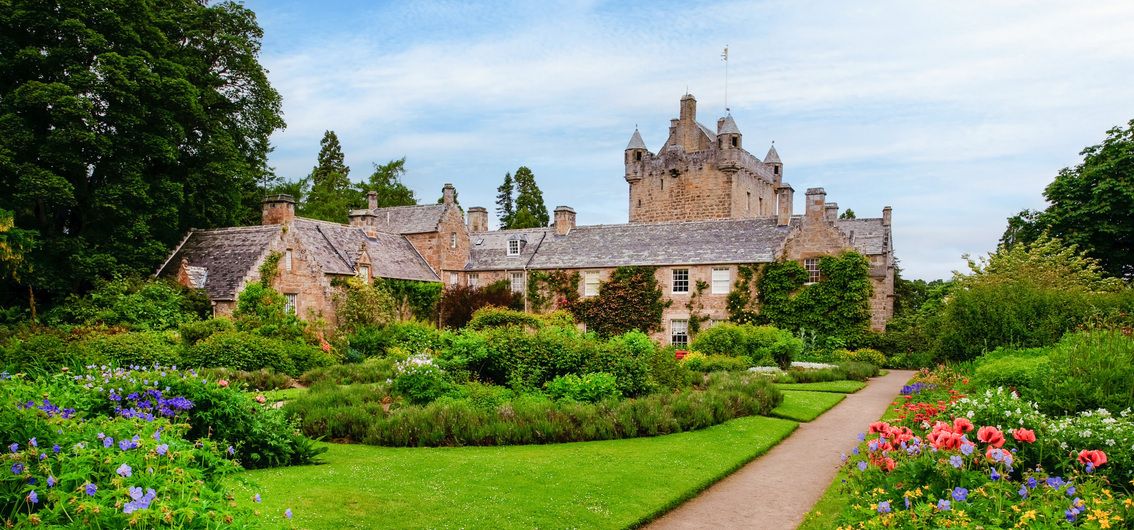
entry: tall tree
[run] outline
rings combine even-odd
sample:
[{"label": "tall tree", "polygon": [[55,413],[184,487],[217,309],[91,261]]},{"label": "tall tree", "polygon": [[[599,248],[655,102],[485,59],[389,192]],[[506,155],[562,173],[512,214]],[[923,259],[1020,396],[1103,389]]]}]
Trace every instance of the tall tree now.
[{"label": "tall tree", "polygon": [[13,211],[16,225],[37,232],[39,244],[27,255],[30,272],[21,276],[18,290],[9,278],[0,290],[9,294],[30,286],[49,297],[83,289],[99,277],[152,272],[189,227],[237,225],[257,217],[262,185],[271,174],[266,164],[270,134],[284,125],[280,115],[280,99],[258,61],[262,32],[252,11],[233,1],[207,2],[196,0],[141,0],[128,5],[112,0],[5,0],[0,9],[0,190],[0,208]]},{"label": "tall tree", "polygon": [[1118,127],[1110,129],[1102,144],[1087,147],[1080,154],[1084,157],[1083,162],[1073,168],[1063,168],[1043,193],[1050,205],[1045,210],[1037,212],[1026,210],[1009,219],[1009,226],[1001,241],[1007,246],[1038,241],[1042,233],[1046,232],[1084,250],[1088,256],[1097,259],[1104,270],[1111,275],[1130,279],[1134,276],[1134,220],[1134,119],[1124,128]]},{"label": "tall tree", "polygon": [[348,221],[349,210],[360,205],[360,195],[349,179],[349,168],[345,164],[341,145],[334,131],[327,130],[321,141],[317,164],[305,180],[305,186],[309,189],[306,193],[298,213],[306,217],[344,223]]},{"label": "tall tree", "polygon": [[496,201],[497,207],[496,209],[501,229],[505,229],[509,227],[515,214],[514,201],[514,186],[511,172],[505,174],[504,182],[497,189],[498,193]]},{"label": "tall tree", "polygon": [[527,228],[548,226],[550,222],[550,217],[541,192],[530,169],[522,165],[516,172],[514,177],[516,188],[515,211],[515,217],[508,228]]},{"label": "tall tree", "polygon": [[374,170],[366,183],[360,184],[359,188],[363,195],[370,191],[377,192],[378,207],[402,206],[415,205],[417,201],[413,191],[401,182],[401,178],[405,173],[405,156],[397,160],[392,160],[384,164],[374,164]]}]

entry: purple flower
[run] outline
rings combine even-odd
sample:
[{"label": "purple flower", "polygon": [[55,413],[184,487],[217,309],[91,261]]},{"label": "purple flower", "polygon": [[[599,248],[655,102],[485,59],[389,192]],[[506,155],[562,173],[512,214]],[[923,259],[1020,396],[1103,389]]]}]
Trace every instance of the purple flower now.
[{"label": "purple flower", "polygon": [[92,483],[88,483],[85,487],[85,493],[89,496],[94,496],[97,492],[97,487],[96,485]]},{"label": "purple flower", "polygon": [[1035,489],[1037,486],[1037,482],[1035,478],[1036,477],[1030,477],[1027,482],[1027,487],[1030,489]]},{"label": "purple flower", "polygon": [[953,467],[958,469],[962,466],[963,462],[963,458],[958,455],[952,455],[950,458],[950,463]]},{"label": "purple flower", "polygon": [[1080,511],[1073,507],[1065,510],[1065,517],[1068,522],[1075,522]]},{"label": "purple flower", "polygon": [[38,496],[35,490],[32,490],[27,496],[28,501],[32,504],[36,504],[40,501],[39,500]]},{"label": "purple flower", "polygon": [[990,474],[990,477],[992,481],[996,481],[1000,480],[1001,476],[998,472],[997,470],[993,469]]},{"label": "purple flower", "polygon": [[100,432],[99,434],[98,432],[97,438],[100,440],[102,440],[106,438],[106,436],[104,433]]},{"label": "purple flower", "polygon": [[107,448],[111,447],[114,443],[114,439],[108,436],[103,439],[103,444],[105,448]]},{"label": "purple flower", "polygon": [[1021,499],[1025,499],[1028,497],[1029,491],[1027,487],[1022,485],[1018,491],[1019,496],[1020,495]]},{"label": "purple flower", "polygon": [[864,471],[867,469],[868,465],[865,461],[860,461],[857,466],[860,471]]},{"label": "purple flower", "polygon": [[57,481],[54,476],[50,475],[47,479],[47,484],[49,488],[54,487],[57,483]]},{"label": "purple flower", "polygon": [[877,509],[878,513],[890,513],[891,511],[890,501],[883,501],[878,503]]},{"label": "purple flower", "polygon": [[950,500],[940,499],[937,504],[937,510],[942,511],[951,511],[951,504]]},{"label": "purple flower", "polygon": [[153,433],[152,438],[156,441],[160,441],[161,433],[161,429],[158,429]]},{"label": "purple flower", "polygon": [[127,464],[123,463],[116,471],[117,474],[123,477],[130,477],[132,474],[132,468]]},{"label": "purple flower", "polygon": [[119,442],[118,447],[119,445],[120,450],[125,451],[131,449],[133,445],[131,441],[123,439]]},{"label": "purple flower", "polygon": [[860,432],[857,436],[858,441],[860,442],[865,441],[866,433],[862,432]]},{"label": "purple flower", "polygon": [[17,443],[13,443],[9,445],[9,448],[12,453],[18,452],[19,448],[19,444]]},{"label": "purple flower", "polygon": [[34,437],[29,440],[29,445],[32,447],[38,447],[37,441],[35,437]]},{"label": "purple flower", "polygon": [[11,466],[11,470],[12,474],[19,475],[23,473],[25,466],[21,463],[17,462]]},{"label": "purple flower", "polygon": [[157,453],[158,454],[163,456],[167,454],[168,450],[168,445],[166,444],[160,444],[162,445],[158,445],[155,449]]},{"label": "purple flower", "polygon": [[129,495],[133,501],[126,503],[123,507],[123,513],[128,514],[140,509],[147,509],[156,496],[156,492],[152,488],[147,488],[144,495],[140,487],[129,487]]},{"label": "purple flower", "polygon": [[1073,485],[1069,485],[1066,491],[1067,496],[1072,497],[1076,494],[1076,489]]},{"label": "purple flower", "polygon": [[230,445],[231,446],[228,446],[226,450],[227,454],[231,456],[234,455],[235,451],[234,447]]},{"label": "purple flower", "polygon": [[1057,477],[1051,477],[1047,478],[1045,482],[1047,486],[1053,488],[1057,489],[1061,487],[1067,483],[1060,477],[1056,476]]},{"label": "purple flower", "polygon": [[57,454],[61,451],[61,447],[58,444],[54,444],[52,448],[52,451]]},{"label": "purple flower", "polygon": [[262,502],[260,494],[256,493],[253,498],[254,502],[259,503],[261,503]]},{"label": "purple flower", "polygon": [[969,456],[973,453],[974,449],[974,444],[970,443],[963,443],[961,447],[961,451],[965,456]]},{"label": "purple flower", "polygon": [[293,515],[292,512],[293,511],[289,508],[285,510],[284,514],[287,519],[291,519]]},{"label": "purple flower", "polygon": [[963,502],[967,500],[967,496],[969,492],[966,488],[960,487],[956,487],[952,492],[952,497],[955,501],[959,502]]},{"label": "purple flower", "polygon": [[904,499],[905,508],[908,509],[911,507],[911,502],[908,496],[907,495]]}]

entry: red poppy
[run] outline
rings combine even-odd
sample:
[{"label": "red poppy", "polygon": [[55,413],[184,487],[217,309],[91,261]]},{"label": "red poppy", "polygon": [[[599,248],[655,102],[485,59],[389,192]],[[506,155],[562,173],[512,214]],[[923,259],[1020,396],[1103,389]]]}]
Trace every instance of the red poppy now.
[{"label": "red poppy", "polygon": [[1020,442],[1027,443],[1033,443],[1036,441],[1036,437],[1034,431],[1024,428],[1020,428],[1013,431],[1013,435],[1014,439]]},{"label": "red poppy", "polygon": [[1082,450],[1078,456],[1078,461],[1085,465],[1089,463],[1095,468],[1097,468],[1107,463],[1107,456],[1102,450]]},{"label": "red poppy", "polygon": [[1005,442],[1005,439],[1002,432],[996,428],[991,426],[980,427],[977,433],[977,439],[983,443],[989,444],[991,446],[998,448],[1002,447]]},{"label": "red poppy", "polygon": [[955,431],[962,433],[966,433],[972,431],[974,427],[972,423],[966,418],[962,417],[954,418],[954,422],[953,426]]}]

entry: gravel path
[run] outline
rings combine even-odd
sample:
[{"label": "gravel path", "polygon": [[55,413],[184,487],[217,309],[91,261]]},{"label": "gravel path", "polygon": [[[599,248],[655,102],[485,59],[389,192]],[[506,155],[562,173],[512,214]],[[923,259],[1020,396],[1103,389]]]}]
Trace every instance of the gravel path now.
[{"label": "gravel path", "polygon": [[906,382],[915,374],[911,371],[891,370],[886,376],[872,379],[866,388],[850,395],[841,403],[812,422],[803,424],[790,436],[767,453],[649,525],[650,529],[693,529],[716,528],[795,529],[830,484],[840,464],[840,455],[851,450],[857,443],[856,436],[882,415]]}]

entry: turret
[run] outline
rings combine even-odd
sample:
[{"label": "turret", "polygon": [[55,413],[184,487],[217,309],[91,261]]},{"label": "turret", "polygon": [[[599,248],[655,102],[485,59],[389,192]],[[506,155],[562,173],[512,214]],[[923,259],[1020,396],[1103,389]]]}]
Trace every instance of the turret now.
[{"label": "turret", "polygon": [[742,149],[742,144],[741,140],[742,136],[733,118],[730,114],[718,119],[717,130],[717,134],[718,148],[723,150],[736,149]]},{"label": "turret", "polygon": [[648,159],[649,153],[643,140],[637,128],[636,128],[629,142],[625,151],[625,163],[626,173],[625,177],[628,181],[642,178],[644,161]]},{"label": "turret", "polygon": [[764,161],[765,165],[770,165],[773,175],[773,180],[775,184],[779,184],[782,182],[783,170],[783,165],[773,143],[766,155]]}]

